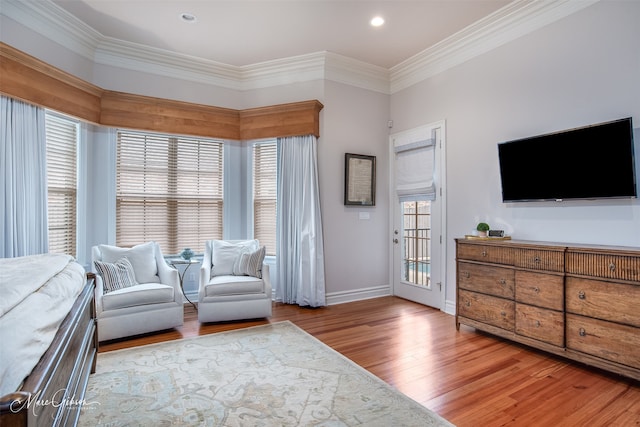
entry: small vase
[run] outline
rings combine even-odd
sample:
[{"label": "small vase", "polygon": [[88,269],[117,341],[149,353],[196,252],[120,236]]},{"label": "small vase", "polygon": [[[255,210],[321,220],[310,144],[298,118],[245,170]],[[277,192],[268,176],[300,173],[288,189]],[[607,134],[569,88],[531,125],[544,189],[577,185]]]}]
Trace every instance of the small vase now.
[{"label": "small vase", "polygon": [[481,237],[487,237],[487,231],[478,231],[478,236]]},{"label": "small vase", "polygon": [[185,248],[180,254],[182,258],[186,260],[190,260],[194,255],[194,252],[189,248]]}]

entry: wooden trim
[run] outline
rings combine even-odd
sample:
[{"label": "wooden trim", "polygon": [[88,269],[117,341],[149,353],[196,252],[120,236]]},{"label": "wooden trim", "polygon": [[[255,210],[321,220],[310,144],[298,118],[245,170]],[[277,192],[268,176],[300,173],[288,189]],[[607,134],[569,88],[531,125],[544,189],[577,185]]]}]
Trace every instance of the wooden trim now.
[{"label": "wooden trim", "polygon": [[105,91],[102,97],[100,124],[107,126],[120,127],[161,132],[236,140],[240,140],[240,122],[238,110],[203,105],[110,91]]},{"label": "wooden trim", "polygon": [[308,135],[312,134],[318,137],[320,136],[319,127],[319,113],[324,106],[317,100],[311,101],[307,101],[241,110],[240,113],[240,135],[242,140],[248,140],[275,137],[280,137],[304,135]]},{"label": "wooden trim", "polygon": [[107,126],[236,140],[245,140],[313,134],[319,138],[319,113],[323,106],[318,100],[307,101],[242,110],[238,110],[104,90],[5,44],[0,41],[0,93],[37,105],[65,113],[86,121]]},{"label": "wooden trim", "polygon": [[53,109],[89,122],[98,123],[100,115],[100,100],[102,89],[63,71],[51,66],[4,43],[0,42],[0,93],[40,106]]}]

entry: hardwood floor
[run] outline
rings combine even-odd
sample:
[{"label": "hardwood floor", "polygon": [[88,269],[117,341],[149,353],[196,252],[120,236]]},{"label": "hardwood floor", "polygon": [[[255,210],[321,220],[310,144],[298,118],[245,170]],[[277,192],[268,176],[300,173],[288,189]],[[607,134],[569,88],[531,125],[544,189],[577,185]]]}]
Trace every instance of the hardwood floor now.
[{"label": "hardwood floor", "polygon": [[404,393],[458,426],[640,426],[640,386],[638,382],[591,368],[482,333],[464,325],[456,332],[454,317],[434,309],[394,297],[386,297],[314,309],[274,303],[273,316],[267,320],[200,325],[193,306],[185,304],[185,324],[178,329],[100,344],[100,352],[280,321],[289,320]]}]

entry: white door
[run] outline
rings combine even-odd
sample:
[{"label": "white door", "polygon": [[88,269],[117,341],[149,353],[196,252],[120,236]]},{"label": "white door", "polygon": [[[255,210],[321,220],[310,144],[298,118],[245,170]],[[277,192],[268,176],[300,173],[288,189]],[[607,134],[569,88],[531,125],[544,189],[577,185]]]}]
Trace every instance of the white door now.
[{"label": "white door", "polygon": [[[444,282],[445,261],[444,212],[445,204],[443,199],[444,155],[444,121],[398,133],[390,136],[390,151],[392,178],[391,192],[392,196],[392,269],[393,294],[397,296],[436,308],[443,308],[445,295]],[[412,160],[408,160],[402,155],[413,156],[418,150],[426,150]]]}]

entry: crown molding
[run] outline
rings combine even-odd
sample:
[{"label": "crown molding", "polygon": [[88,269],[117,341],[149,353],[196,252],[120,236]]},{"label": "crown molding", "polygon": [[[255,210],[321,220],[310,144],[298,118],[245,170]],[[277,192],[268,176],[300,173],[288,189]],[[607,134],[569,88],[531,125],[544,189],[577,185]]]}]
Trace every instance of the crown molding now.
[{"label": "crown molding", "polygon": [[151,47],[103,36],[95,50],[95,63],[115,67],[173,78],[218,86],[238,90],[242,89],[239,76],[240,68],[229,65],[194,57],[187,55]]},{"label": "crown molding", "polygon": [[363,62],[355,59],[330,52],[325,52],[325,79],[332,81],[386,94],[390,94],[390,74],[388,69]]},{"label": "crown molding", "polygon": [[564,0],[542,1],[516,0],[511,3],[429,48],[391,68],[390,73],[390,93],[395,93],[427,79],[437,74],[525,35],[598,2],[600,0]]},{"label": "crown molding", "polygon": [[318,80],[330,80],[388,94],[389,90],[389,73],[386,69],[329,52],[318,52],[243,66],[234,66],[122,41],[115,39],[105,38],[96,49],[95,62],[100,64],[207,84],[243,91]]},{"label": "crown molding", "polygon": [[26,27],[78,54],[83,57],[92,61],[94,60],[94,53],[98,43],[104,38],[101,34],[52,2],[46,1],[1,0],[0,14],[4,15]]},{"label": "crown molding", "polygon": [[313,53],[258,63],[241,67],[239,67],[239,75],[242,85],[240,90],[250,90],[311,81],[324,79],[325,52],[316,52]]},{"label": "crown molding", "polygon": [[2,0],[0,13],[76,53],[98,64],[243,91],[317,80],[328,80],[386,94],[393,94],[455,66],[598,2],[600,0],[547,0],[541,1],[517,0],[420,53],[388,69],[329,52],[319,52],[239,67],[120,40],[104,36],[49,0],[29,1]]}]

